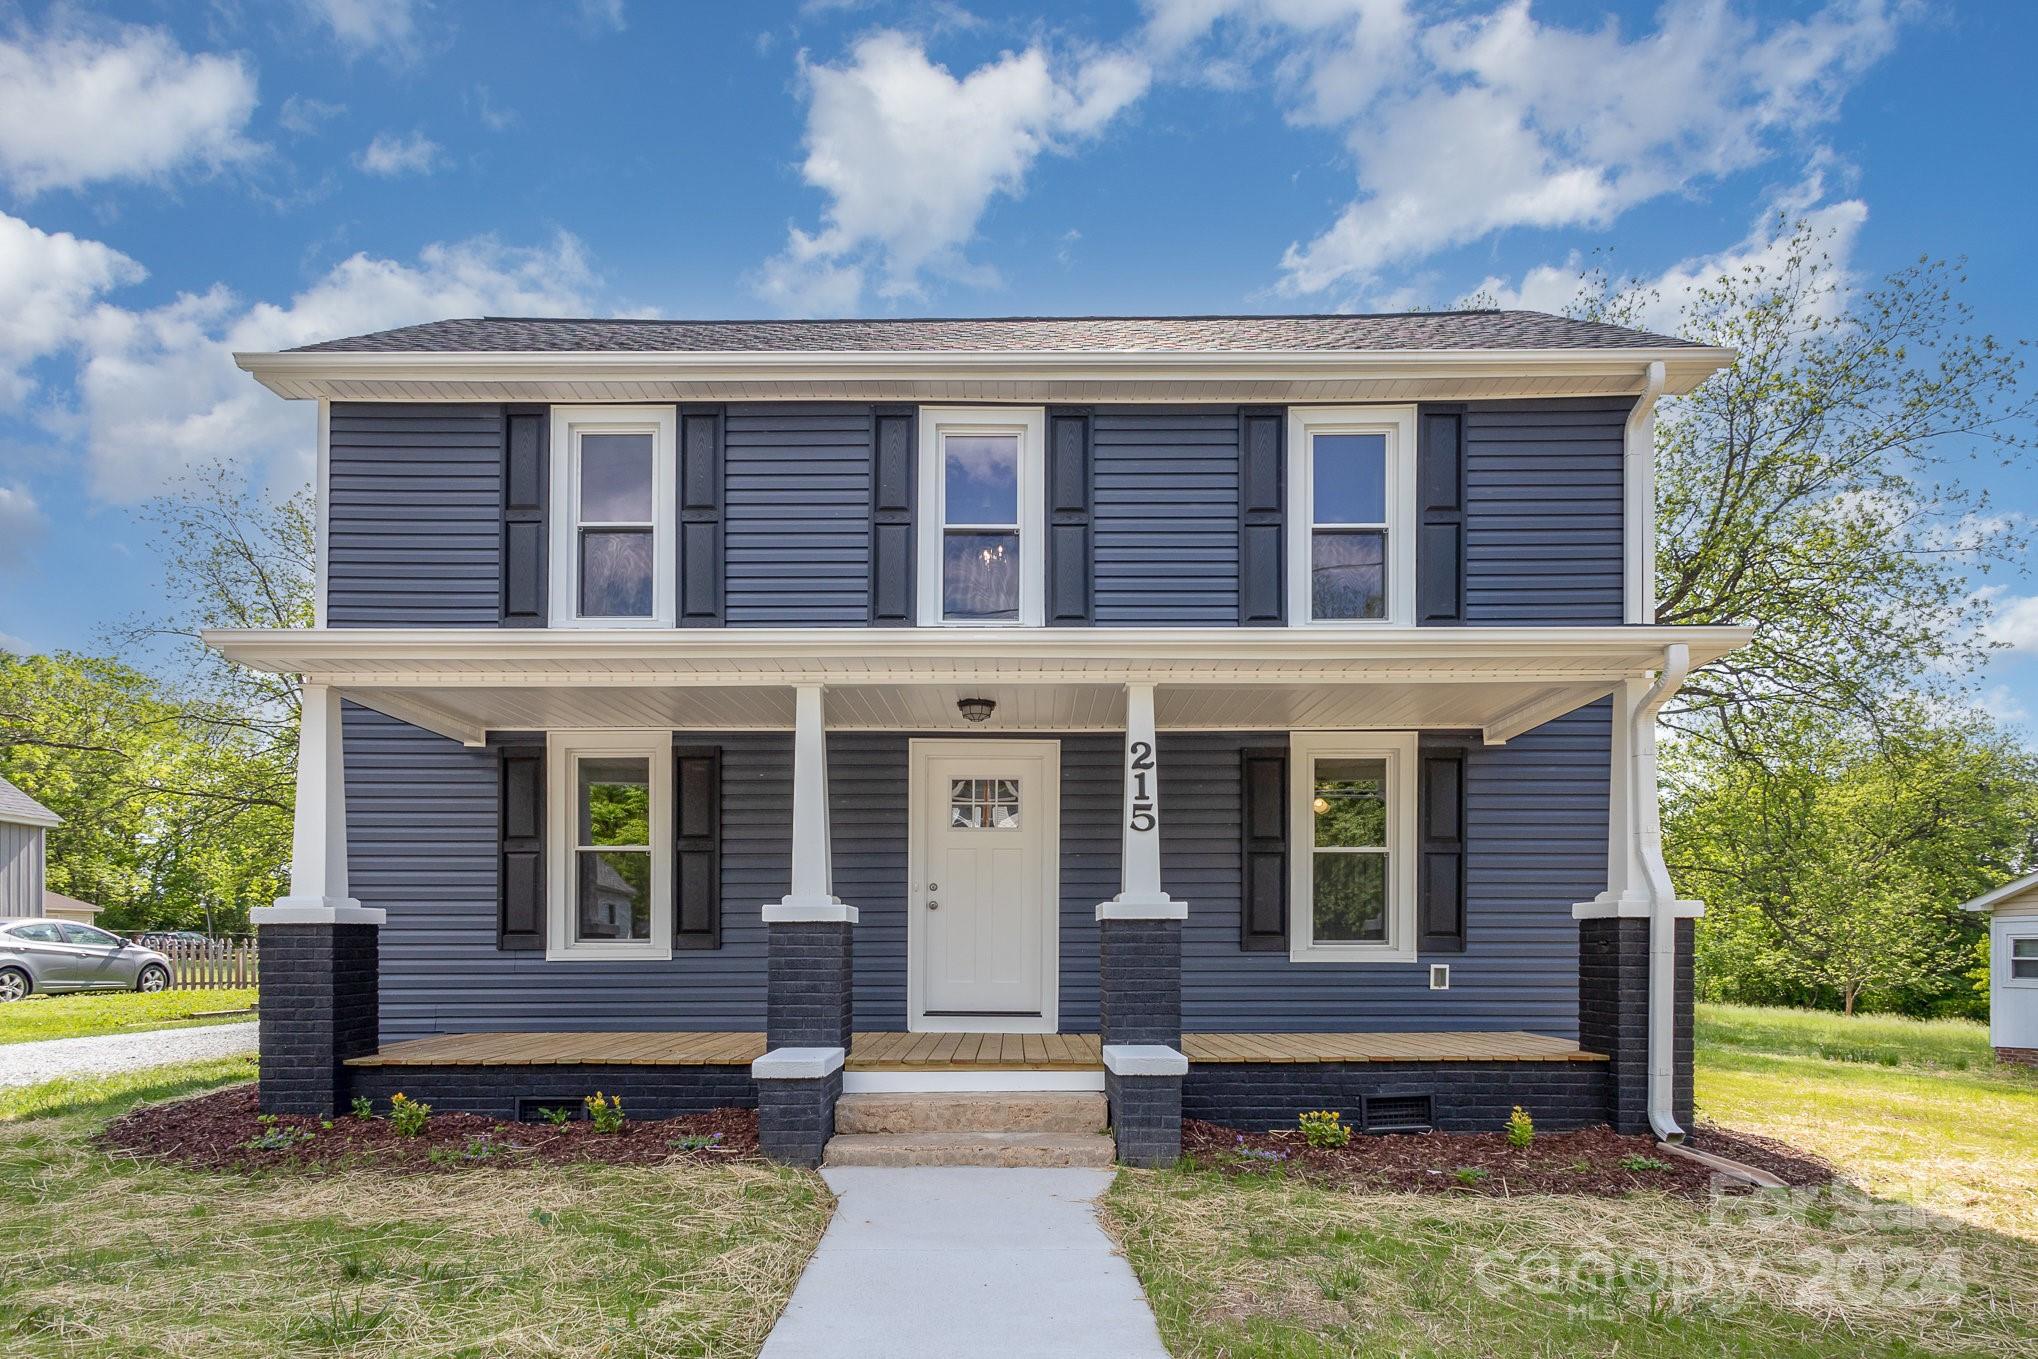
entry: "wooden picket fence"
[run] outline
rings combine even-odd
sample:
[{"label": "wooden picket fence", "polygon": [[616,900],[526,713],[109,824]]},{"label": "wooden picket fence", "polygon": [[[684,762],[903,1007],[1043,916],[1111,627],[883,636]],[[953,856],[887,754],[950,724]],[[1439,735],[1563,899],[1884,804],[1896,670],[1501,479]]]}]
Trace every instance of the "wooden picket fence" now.
[{"label": "wooden picket fence", "polygon": [[253,938],[228,938],[202,942],[178,941],[159,948],[172,962],[172,990],[212,990],[255,986],[257,977],[257,947]]}]

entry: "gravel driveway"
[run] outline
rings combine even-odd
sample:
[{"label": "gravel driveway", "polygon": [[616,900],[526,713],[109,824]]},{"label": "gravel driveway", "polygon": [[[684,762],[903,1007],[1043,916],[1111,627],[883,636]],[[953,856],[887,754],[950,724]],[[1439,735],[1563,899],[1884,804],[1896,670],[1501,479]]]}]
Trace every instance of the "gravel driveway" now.
[{"label": "gravel driveway", "polygon": [[95,1076],[255,1051],[258,1025],[253,1021],[197,1027],[0,1045],[0,1088],[19,1086],[67,1076]]}]

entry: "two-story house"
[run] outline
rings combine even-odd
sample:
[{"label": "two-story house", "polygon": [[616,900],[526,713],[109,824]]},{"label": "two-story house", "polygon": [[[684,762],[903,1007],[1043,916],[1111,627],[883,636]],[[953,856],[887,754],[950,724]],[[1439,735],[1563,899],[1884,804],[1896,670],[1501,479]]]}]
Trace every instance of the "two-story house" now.
[{"label": "two-story house", "polygon": [[1689,671],[1746,642],[1745,628],[1652,626],[1652,408],[1730,362],[1731,353],[1632,330],[1518,311],[1398,315],[723,322],[463,318],[238,358],[271,391],[318,404],[318,622],[312,631],[211,633],[229,658],[304,679],[293,893],[261,916],[262,1098],[269,1109],[324,1112],[357,1093],[520,1117],[601,1087],[644,1116],[754,1102],[768,1150],[811,1163],[859,1097],[1105,1096],[1122,1160],[1172,1160],[1183,1115],[1263,1128],[1329,1106],[1362,1128],[1492,1129],[1520,1102],[1547,1128],[1605,1122],[1675,1140],[1689,1112],[1691,916],[1664,872],[1656,812],[1654,716]]}]

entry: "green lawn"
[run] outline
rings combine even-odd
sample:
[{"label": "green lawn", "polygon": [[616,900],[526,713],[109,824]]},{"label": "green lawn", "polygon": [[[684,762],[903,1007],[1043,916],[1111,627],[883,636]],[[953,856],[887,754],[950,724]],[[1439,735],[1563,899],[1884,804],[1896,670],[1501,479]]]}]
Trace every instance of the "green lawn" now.
[{"label": "green lawn", "polygon": [[1828,1156],[1879,1197],[1869,1204],[1770,1197],[1720,1208],[1647,1193],[1621,1199],[1384,1195],[1313,1186],[1279,1175],[1240,1180],[1194,1169],[1120,1174],[1103,1211],[1152,1299],[1165,1339],[1178,1359],[1263,1359],[1349,1355],[1606,1356],[1693,1354],[1756,1357],[2028,1355],[2038,1344],[2038,1078],[1990,1067],[1984,1031],[1975,1025],[1703,1006],[1698,1023],[1700,1111],[1724,1124],[1782,1138]]},{"label": "green lawn", "polygon": [[108,1156],[89,1142],[101,1122],[140,1099],[175,1096],[248,1078],[251,1059],[236,1058],[104,1080],[0,1093],[0,1347],[9,1356],[177,1356],[192,1359],[266,1359],[270,1356],[638,1356],[755,1354],[825,1226],[830,1201],[817,1176],[753,1163],[645,1169],[586,1165],[392,1176],[362,1170],[321,1176],[281,1171],[255,1176],[195,1174]]},{"label": "green lawn", "polygon": [[1984,1026],[1966,1021],[1927,1021],[1704,1005],[1698,1015],[1697,1103],[1701,1114],[1723,1124],[1769,1135],[1820,1153],[1875,1194],[1913,1204],[1970,1224],[2038,1242],[2038,1071],[1993,1065]]},{"label": "green lawn", "polygon": [[245,1010],[257,1001],[255,987],[197,991],[78,993],[54,996],[36,996],[0,1007],[0,1045],[38,1040],[133,1032],[245,1020],[250,1016],[238,1015],[218,1020],[191,1019],[198,1012]]}]

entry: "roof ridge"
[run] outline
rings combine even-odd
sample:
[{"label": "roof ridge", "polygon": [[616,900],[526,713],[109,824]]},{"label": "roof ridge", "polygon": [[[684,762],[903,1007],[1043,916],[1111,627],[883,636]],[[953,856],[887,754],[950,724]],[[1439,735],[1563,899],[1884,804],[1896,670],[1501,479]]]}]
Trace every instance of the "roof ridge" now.
[{"label": "roof ridge", "polygon": [[[1373,312],[1159,313],[1148,314],[1116,313],[895,316],[863,317],[624,317],[485,314],[479,317],[449,318],[414,325],[436,325],[448,320],[501,322],[627,325],[780,325],[797,326],[861,324],[937,324],[985,322],[1190,321],[1337,320],[1414,318],[1419,317],[1521,315],[1577,320],[1530,309],[1477,308],[1473,309],[1417,309]],[[1609,324],[1601,322],[1579,322],[1583,324]]]}]

